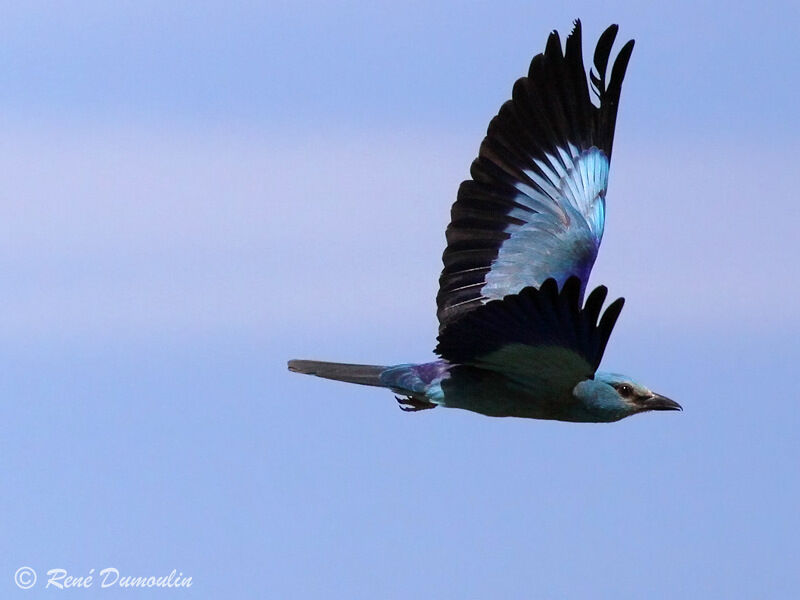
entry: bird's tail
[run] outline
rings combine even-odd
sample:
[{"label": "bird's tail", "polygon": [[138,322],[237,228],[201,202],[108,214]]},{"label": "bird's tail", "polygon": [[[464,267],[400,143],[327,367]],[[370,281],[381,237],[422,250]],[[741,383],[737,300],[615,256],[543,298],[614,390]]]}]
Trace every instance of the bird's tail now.
[{"label": "bird's tail", "polygon": [[381,387],[387,387],[381,381],[380,374],[388,368],[384,366],[335,363],[309,360],[289,360],[288,369],[293,372],[313,375],[324,378],[362,385]]}]

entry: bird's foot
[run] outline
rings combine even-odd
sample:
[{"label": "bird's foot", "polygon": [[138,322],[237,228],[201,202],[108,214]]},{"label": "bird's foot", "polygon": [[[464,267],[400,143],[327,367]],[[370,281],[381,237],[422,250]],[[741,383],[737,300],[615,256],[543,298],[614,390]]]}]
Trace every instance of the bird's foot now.
[{"label": "bird's foot", "polygon": [[414,412],[434,408],[438,405],[410,396],[403,397],[399,396],[395,396],[401,410],[408,412]]}]

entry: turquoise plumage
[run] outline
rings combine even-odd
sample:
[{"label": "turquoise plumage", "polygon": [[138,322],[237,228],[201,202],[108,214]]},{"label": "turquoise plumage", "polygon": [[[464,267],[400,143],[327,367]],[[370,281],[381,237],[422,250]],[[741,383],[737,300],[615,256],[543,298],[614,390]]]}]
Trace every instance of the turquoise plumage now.
[{"label": "turquoise plumage", "polygon": [[532,59],[528,75],[515,82],[512,97],[492,120],[471,170],[471,178],[461,184],[451,214],[437,303],[440,326],[436,352],[441,359],[428,363],[379,366],[296,360],[289,361],[289,370],[337,380],[392,389],[404,411],[415,411],[438,407],[460,408],[491,416],[510,416],[578,422],[612,422],[636,413],[654,410],[682,410],[677,403],[650,390],[626,376],[597,371],[605,348],[624,301],[619,298],[602,311],[608,290],[601,285],[584,298],[585,288],[603,236],[608,175],[621,87],[633,47],[632,40],[622,46],[607,77],[611,50],[618,28],[613,24],[598,39],[588,83],[583,62],[580,21],[576,21],[563,49],[557,31],[549,36],[545,51]]}]

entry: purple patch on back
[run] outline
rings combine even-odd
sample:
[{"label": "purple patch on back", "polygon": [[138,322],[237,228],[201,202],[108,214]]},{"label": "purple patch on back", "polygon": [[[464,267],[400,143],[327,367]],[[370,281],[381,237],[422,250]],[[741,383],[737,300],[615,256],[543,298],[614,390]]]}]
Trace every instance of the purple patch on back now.
[{"label": "purple patch on back", "polygon": [[432,362],[415,365],[413,369],[416,375],[423,381],[425,385],[429,385],[434,382],[437,382],[447,377],[449,374],[450,363],[444,360],[438,360]]}]

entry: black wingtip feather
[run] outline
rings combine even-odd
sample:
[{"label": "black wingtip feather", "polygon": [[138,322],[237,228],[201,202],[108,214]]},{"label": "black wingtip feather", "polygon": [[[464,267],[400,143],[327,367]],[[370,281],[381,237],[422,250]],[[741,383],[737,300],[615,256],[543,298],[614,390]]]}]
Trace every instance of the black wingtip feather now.
[{"label": "black wingtip feather", "polygon": [[618,318],[624,305],[625,299],[620,297],[609,305],[604,312],[598,324],[598,328],[602,331],[610,335],[612,330],[615,325]]},{"label": "black wingtip feather", "polygon": [[608,291],[606,287],[601,285],[595,288],[590,294],[586,300],[584,308],[587,318],[593,326],[597,324],[603,304],[607,296]]},{"label": "black wingtip feather", "polygon": [[611,24],[601,35],[596,46],[593,58],[594,65],[601,81],[604,81],[608,62],[610,58],[611,49],[615,40],[619,28],[617,24]]},{"label": "black wingtip feather", "polygon": [[560,36],[557,30],[553,30],[549,35],[546,45],[545,56],[548,59],[554,59],[563,57]]},{"label": "black wingtip feather", "polygon": [[614,301],[608,306],[603,314],[597,327],[599,334],[597,339],[599,343],[597,353],[602,357],[609,339],[612,331],[621,313],[625,300],[621,297]]},{"label": "black wingtip feather", "polygon": [[631,39],[622,47],[617,56],[613,65],[608,87],[609,94],[613,94],[613,100],[618,102],[621,91],[622,82],[635,44],[635,40]]}]

